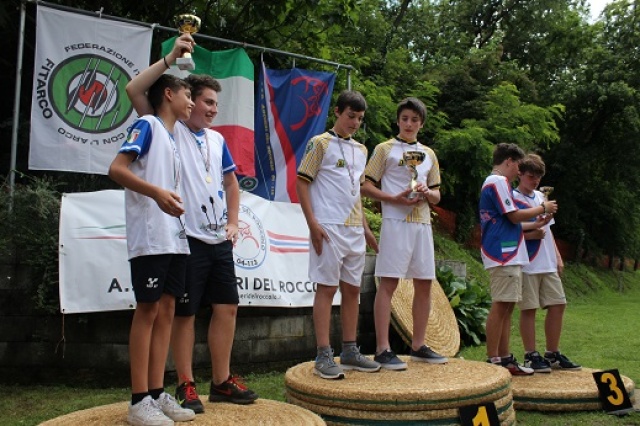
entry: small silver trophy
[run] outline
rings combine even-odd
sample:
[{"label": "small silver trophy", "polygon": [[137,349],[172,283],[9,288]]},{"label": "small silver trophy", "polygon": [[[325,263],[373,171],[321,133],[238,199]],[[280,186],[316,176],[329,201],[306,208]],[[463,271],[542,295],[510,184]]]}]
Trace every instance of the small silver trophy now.
[{"label": "small silver trophy", "polygon": [[403,158],[405,165],[409,170],[411,174],[410,189],[411,187],[412,191],[408,196],[409,199],[413,199],[419,195],[419,193],[414,191],[418,183],[417,181],[418,173],[416,167],[421,164],[422,164],[426,156],[424,152],[420,151],[408,151],[403,153]]},{"label": "small silver trophy", "polygon": [[[181,14],[176,17],[175,22],[176,26],[181,34],[188,33],[193,34],[199,31],[201,24],[200,18],[193,14]],[[185,51],[182,56],[175,61],[180,70],[188,70],[190,71],[195,69],[195,63],[189,51]]]}]

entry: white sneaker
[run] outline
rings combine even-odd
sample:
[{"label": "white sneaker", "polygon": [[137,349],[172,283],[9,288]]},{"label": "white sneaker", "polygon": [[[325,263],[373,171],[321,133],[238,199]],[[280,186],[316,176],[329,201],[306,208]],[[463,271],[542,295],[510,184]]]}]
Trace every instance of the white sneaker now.
[{"label": "white sneaker", "polygon": [[152,397],[148,395],[141,401],[134,405],[129,404],[127,420],[130,425],[137,426],[174,426],[174,421],[165,415],[157,403]]},{"label": "white sneaker", "polygon": [[195,419],[196,415],[194,411],[190,409],[181,407],[178,403],[173,396],[165,392],[164,391],[156,401],[157,404],[165,415],[174,421],[179,422],[190,421]]}]

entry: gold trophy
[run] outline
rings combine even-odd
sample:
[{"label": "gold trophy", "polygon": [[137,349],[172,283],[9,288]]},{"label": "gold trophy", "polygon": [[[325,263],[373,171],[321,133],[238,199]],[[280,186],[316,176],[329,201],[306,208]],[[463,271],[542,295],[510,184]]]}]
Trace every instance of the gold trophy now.
[{"label": "gold trophy", "polygon": [[[403,153],[403,158],[405,165],[409,170],[411,174],[411,178],[410,187],[414,191],[418,183],[417,181],[418,175],[416,168],[418,165],[422,164],[426,156],[424,152],[418,151],[408,151]],[[408,199],[412,199],[418,196],[420,193],[413,191],[408,195]]]},{"label": "gold trophy", "polygon": [[545,201],[549,201],[549,197],[552,192],[553,192],[554,188],[555,187],[548,186],[544,186],[539,188],[540,192],[543,194],[544,198]]},{"label": "gold trophy", "polygon": [[[193,14],[181,14],[176,17],[175,22],[176,25],[180,34],[188,33],[193,34],[199,31],[201,23],[200,18]],[[175,61],[180,70],[188,70],[190,71],[195,69],[195,63],[189,51],[185,51],[182,56]]]}]

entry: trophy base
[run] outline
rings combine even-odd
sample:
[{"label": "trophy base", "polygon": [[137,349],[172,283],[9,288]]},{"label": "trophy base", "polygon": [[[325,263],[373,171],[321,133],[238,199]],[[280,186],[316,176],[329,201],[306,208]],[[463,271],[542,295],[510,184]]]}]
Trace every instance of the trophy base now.
[{"label": "trophy base", "polygon": [[191,71],[195,69],[195,63],[192,58],[185,58],[183,57],[176,60],[176,64],[180,70],[187,71]]}]

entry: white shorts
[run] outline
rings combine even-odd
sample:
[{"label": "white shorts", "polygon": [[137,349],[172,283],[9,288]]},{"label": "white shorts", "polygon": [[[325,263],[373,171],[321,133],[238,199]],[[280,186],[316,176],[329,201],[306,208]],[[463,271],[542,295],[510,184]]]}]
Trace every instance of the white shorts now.
[{"label": "white shorts", "polygon": [[436,278],[435,270],[434,246],[431,225],[422,223],[409,223],[402,220],[392,219],[383,219],[380,234],[379,251],[376,260],[375,276],[384,277],[432,280]]},{"label": "white shorts", "polygon": [[311,281],[321,284],[332,286],[338,286],[341,280],[353,286],[360,287],[365,261],[366,242],[364,236],[364,229],[360,227],[331,224],[321,224],[328,236],[330,241],[323,241],[322,254],[318,255],[310,244],[309,265],[309,277]]}]

